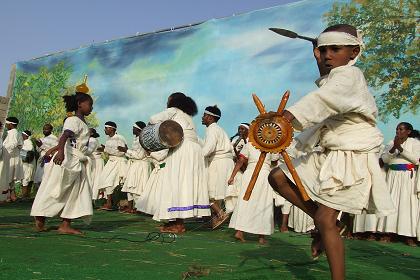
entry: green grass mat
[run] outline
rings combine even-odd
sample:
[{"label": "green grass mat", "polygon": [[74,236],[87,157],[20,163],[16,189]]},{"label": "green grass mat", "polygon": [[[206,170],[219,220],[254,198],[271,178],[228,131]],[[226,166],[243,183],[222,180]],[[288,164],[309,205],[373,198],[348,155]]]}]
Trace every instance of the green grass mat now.
[{"label": "green grass mat", "polygon": [[[291,233],[284,234],[277,232],[268,238],[268,245],[259,246],[255,237],[250,236],[246,243],[238,243],[233,239],[234,230],[225,227],[217,231],[210,231],[202,222],[187,222],[187,233],[174,237],[149,233],[158,231],[159,224],[146,215],[130,215],[113,212],[95,211],[91,225],[86,225],[81,221],[75,221],[74,226],[85,232],[85,236],[75,236],[59,235],[55,230],[61,220],[52,218],[47,224],[51,231],[43,233],[33,232],[33,219],[29,217],[30,203],[0,204],[0,279],[198,279],[303,279],[307,280],[330,279],[328,266],[325,256],[316,262],[311,259],[309,250],[310,238],[306,235]],[[384,244],[373,241],[345,240],[346,252],[347,279],[399,279],[420,279],[420,249],[407,246],[401,243]]]}]

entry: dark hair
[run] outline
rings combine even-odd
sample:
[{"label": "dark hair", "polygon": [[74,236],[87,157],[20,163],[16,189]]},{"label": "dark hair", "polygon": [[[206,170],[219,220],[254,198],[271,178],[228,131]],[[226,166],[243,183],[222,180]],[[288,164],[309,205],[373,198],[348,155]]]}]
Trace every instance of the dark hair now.
[{"label": "dark hair", "polygon": [[330,26],[326,28],[323,32],[336,31],[344,32],[354,36],[357,37],[357,30],[354,26],[347,24],[336,24],[331,26]]},{"label": "dark hair", "polygon": [[217,115],[219,115],[220,117],[210,115],[215,119],[216,123],[220,118],[221,117],[221,112],[219,108],[218,109],[217,105],[213,105],[215,106],[209,106],[205,108],[205,110]]},{"label": "dark hair", "polygon": [[100,137],[100,136],[97,132],[95,128],[90,128],[91,132],[91,137],[96,138]]},{"label": "dark hair", "polygon": [[187,96],[181,92],[175,92],[170,95],[168,101],[167,108],[175,107],[181,110],[185,113],[191,116],[195,116],[196,115],[198,111],[197,106],[195,102],[191,97]]},{"label": "dark hair", "polygon": [[88,100],[92,102],[93,104],[93,100],[92,97],[88,94],[80,92],[77,92],[73,95],[63,96],[63,98],[67,112],[75,112],[78,108],[78,104],[82,102],[84,102]]},{"label": "dark hair", "polygon": [[420,134],[418,130],[415,130],[411,124],[407,122],[402,122],[398,124],[399,125],[397,126],[402,125],[407,129],[411,131],[411,132],[408,136],[408,137],[413,138],[419,139],[420,141]]},{"label": "dark hair", "polygon": [[15,117],[10,117],[6,118],[6,120],[7,121],[12,122],[17,124],[15,125],[19,124],[19,120]]},{"label": "dark hair", "polygon": [[142,129],[147,125],[142,121],[138,121],[134,123],[136,124],[136,125]]},{"label": "dark hair", "polygon": [[116,130],[117,128],[117,126],[115,122],[111,121],[107,121],[106,123],[105,121],[105,125],[111,126],[115,128]]},{"label": "dark hair", "polygon": [[49,123],[47,123],[43,125],[46,126],[51,130],[53,130],[53,126]]},{"label": "dark hair", "polygon": [[33,135],[32,134],[31,131],[27,130],[23,130],[25,131],[23,132],[29,136]]}]

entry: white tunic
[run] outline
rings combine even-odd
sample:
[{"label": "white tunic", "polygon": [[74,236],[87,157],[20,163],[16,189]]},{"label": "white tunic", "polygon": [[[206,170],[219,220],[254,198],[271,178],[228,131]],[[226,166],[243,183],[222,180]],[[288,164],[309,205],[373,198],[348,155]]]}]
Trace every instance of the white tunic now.
[{"label": "white tunic", "polygon": [[110,156],[102,171],[98,187],[98,190],[94,189],[95,194],[104,188],[106,195],[111,195],[116,187],[121,184],[123,184],[127,174],[128,167],[124,152],[120,152],[117,148],[119,146],[125,147],[127,143],[125,139],[122,135],[116,134],[113,136],[108,138],[106,142],[104,151]]},{"label": "white tunic", "polygon": [[[308,94],[294,105],[288,109],[295,117],[292,125],[297,129],[306,129],[296,138],[298,142],[297,148],[308,152],[308,154],[293,161],[295,167],[307,192],[311,199],[336,210],[360,215],[363,209],[368,209],[380,215],[389,215],[395,211],[378,163],[378,157],[377,153],[383,140],[382,134],[376,126],[376,120],[377,110],[374,98],[369,92],[366,82],[362,73],[356,66],[340,66],[331,71],[320,88]],[[322,152],[313,152],[313,148],[318,142],[326,150]],[[280,167],[290,180],[294,180],[284,164]]]},{"label": "white tunic", "polygon": [[232,146],[229,138],[225,131],[216,123],[211,123],[206,129],[206,136],[202,147],[203,149],[203,154],[206,160],[206,164],[208,173],[208,180],[209,198],[215,200],[220,200],[225,198],[226,196],[227,183],[234,167],[232,152]]},{"label": "white tunic", "polygon": [[9,178],[10,172],[9,174],[10,161],[9,163],[10,159],[8,152],[4,146],[3,147],[3,142],[1,138],[0,139],[0,201],[6,200],[7,196],[7,195],[1,193],[5,190],[9,189],[10,177]]},{"label": "white tunic", "polygon": [[170,108],[151,117],[150,123],[155,124],[170,119],[179,123],[183,129],[184,139],[182,143],[175,148],[170,150],[166,159],[166,166],[162,170],[163,182],[159,185],[161,188],[158,192],[161,196],[158,203],[158,208],[154,215],[153,219],[158,220],[167,220],[206,216],[210,216],[210,210],[207,181],[207,175],[203,153],[197,137],[195,126],[191,116],[176,108]]},{"label": "white tunic", "polygon": [[43,157],[48,150],[58,145],[58,139],[55,135],[51,134],[41,139],[40,140],[42,144],[38,149],[40,156],[37,162],[37,166],[34,177],[34,183],[39,184],[42,180],[42,179],[44,172],[44,168]]},{"label": "white tunic", "polygon": [[161,151],[151,152],[149,158],[152,162],[154,167],[149,177],[145,187],[140,197],[136,202],[136,206],[137,210],[147,214],[154,215],[158,208],[159,198],[165,194],[158,192],[163,190],[161,185],[163,181],[162,169],[164,169],[166,165],[165,160],[170,150],[166,149]]},{"label": "white tunic", "polygon": [[[397,209],[397,213],[385,217],[380,221],[379,230],[383,232],[394,233],[405,236],[413,237],[417,236],[416,232],[419,214],[419,200],[417,194],[417,184],[416,170],[412,171],[393,170],[389,167],[386,177],[387,183],[390,189],[392,200]],[[420,149],[420,141],[414,138],[409,138],[401,145],[404,151],[400,153],[396,150],[393,154],[389,153],[393,145],[393,140],[389,143],[381,157],[385,163],[389,165],[400,164],[413,164],[419,167]]]},{"label": "white tunic", "polygon": [[248,159],[248,165],[243,175],[241,188],[239,197],[230,222],[229,227],[250,233],[264,235],[269,235],[274,232],[273,201],[274,192],[268,182],[268,176],[271,170],[271,162],[279,159],[278,155],[272,154],[267,154],[265,160],[258,177],[256,183],[249,201],[242,200],[245,193],[260,155],[260,151],[255,148],[248,142],[242,150],[240,154]]},{"label": "white tunic", "polygon": [[133,139],[132,148],[127,150],[126,155],[129,158],[128,163],[129,166],[126,179],[124,185],[122,189],[123,192],[127,192],[129,201],[134,199],[141,195],[144,189],[149,177],[151,169],[150,164],[146,157],[147,155],[145,150],[140,144],[138,135]]},{"label": "white tunic", "polygon": [[[31,162],[27,163],[28,162],[22,162],[24,177],[22,181],[22,185],[24,186],[28,186],[29,182],[33,181],[34,174],[36,165],[36,162],[35,157]],[[28,138],[29,139],[24,140],[22,150],[35,152],[34,151],[34,146],[32,141]]]},{"label": "white tunic", "polygon": [[63,131],[68,130],[74,132],[74,137],[67,140],[64,150],[65,157],[61,165],[56,165],[52,160],[46,165],[50,165],[45,171],[45,175],[32,205],[31,216],[38,216],[51,217],[59,215],[62,218],[73,219],[81,217],[89,217],[93,214],[89,171],[90,169],[89,157],[87,155],[87,148],[89,137],[89,128],[83,121],[76,116],[66,118],[63,127]]},{"label": "white tunic", "polygon": [[7,136],[4,141],[3,145],[9,153],[10,159],[9,164],[10,162],[9,169],[9,178],[13,181],[17,181],[22,180],[24,176],[23,171],[23,167],[20,155],[20,151],[23,145],[23,140],[21,134],[17,131],[18,130],[14,128],[7,131]]},{"label": "white tunic", "polygon": [[89,139],[88,150],[90,155],[91,163],[91,168],[92,186],[91,184],[92,190],[92,197],[95,201],[98,197],[99,193],[94,191],[99,189],[98,188],[100,179],[100,176],[104,167],[104,161],[102,157],[102,152],[98,152],[97,149],[100,145],[100,144],[97,138],[90,137]]}]

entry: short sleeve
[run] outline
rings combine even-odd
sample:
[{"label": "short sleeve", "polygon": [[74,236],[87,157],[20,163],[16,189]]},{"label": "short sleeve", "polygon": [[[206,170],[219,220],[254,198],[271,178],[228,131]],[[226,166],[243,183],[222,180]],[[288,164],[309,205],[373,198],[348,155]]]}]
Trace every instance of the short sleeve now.
[{"label": "short sleeve", "polygon": [[161,112],[150,117],[149,123],[154,124],[162,122],[166,120],[169,120],[173,118],[176,113],[176,109],[174,108],[167,108],[167,109]]},{"label": "short sleeve", "polygon": [[63,132],[66,131],[70,131],[77,135],[81,132],[80,119],[77,117],[70,117],[66,119],[63,126]]},{"label": "short sleeve", "polygon": [[240,156],[242,156],[248,159],[250,155],[250,152],[249,147],[250,143],[248,141],[248,143],[244,145],[244,146],[240,152]]}]

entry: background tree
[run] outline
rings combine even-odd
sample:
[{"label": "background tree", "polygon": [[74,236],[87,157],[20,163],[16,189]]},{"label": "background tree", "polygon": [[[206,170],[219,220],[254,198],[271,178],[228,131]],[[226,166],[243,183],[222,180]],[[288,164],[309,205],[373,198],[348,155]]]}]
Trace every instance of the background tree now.
[{"label": "background tree", "polygon": [[354,25],[362,31],[366,47],[362,54],[360,66],[364,73],[369,85],[379,92],[375,95],[378,106],[380,118],[385,122],[390,114],[398,119],[401,113],[411,112],[415,114],[419,106],[420,93],[419,78],[419,71],[420,67],[419,52],[420,46],[418,34],[419,28],[418,24],[419,20],[420,1],[396,0],[378,0],[372,1],[364,0],[353,0],[348,3],[334,3],[331,10],[323,16],[328,25],[346,23]]},{"label": "background tree", "polygon": [[[66,94],[73,94],[76,85],[69,85],[68,81],[72,72],[71,67],[66,66],[64,62],[60,62],[50,68],[46,67],[41,67],[37,73],[29,73],[17,70],[16,75],[11,103],[8,115],[17,117],[20,122],[19,127],[22,129],[28,129],[32,131],[34,136],[38,138],[42,135],[42,128],[45,123],[50,123],[54,126],[54,130],[56,134],[61,132],[63,121],[66,115],[65,109],[62,96]],[[99,124],[94,112],[88,118],[89,125],[95,127]]]}]

